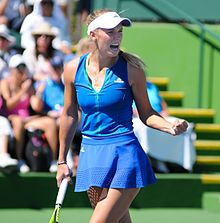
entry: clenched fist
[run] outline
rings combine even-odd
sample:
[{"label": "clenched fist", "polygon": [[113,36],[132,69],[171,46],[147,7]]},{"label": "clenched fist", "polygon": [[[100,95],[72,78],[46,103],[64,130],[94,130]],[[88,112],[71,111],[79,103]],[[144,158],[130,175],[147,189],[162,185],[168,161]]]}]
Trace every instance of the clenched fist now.
[{"label": "clenched fist", "polygon": [[180,119],[176,119],[178,120],[175,120],[170,130],[170,134],[172,134],[174,136],[179,135],[186,131],[188,127],[188,123],[184,120]]}]

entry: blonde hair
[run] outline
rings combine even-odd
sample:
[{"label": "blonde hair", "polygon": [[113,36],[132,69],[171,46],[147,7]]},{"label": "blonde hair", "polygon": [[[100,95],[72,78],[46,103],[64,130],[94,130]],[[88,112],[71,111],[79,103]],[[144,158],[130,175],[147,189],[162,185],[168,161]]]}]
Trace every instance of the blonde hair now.
[{"label": "blonde hair", "polygon": [[[121,51],[120,50],[120,55],[122,55],[125,60],[130,64],[136,68],[140,69],[145,70],[146,66],[143,60],[141,59],[137,56],[130,53],[125,52]],[[108,9],[100,9],[93,11],[89,16],[88,14],[87,21],[87,25],[88,25],[95,19],[101,15],[107,12],[112,12],[112,10]]]},{"label": "blonde hair", "polygon": [[87,36],[82,38],[81,38],[75,47],[76,47],[76,51],[77,55],[82,55],[92,51],[96,47],[94,42],[88,37]]},{"label": "blonde hair", "polygon": [[133,54],[121,51],[120,52],[121,54],[126,61],[131,65],[136,68],[144,70],[146,69],[146,65],[142,59],[141,59],[137,56]]}]

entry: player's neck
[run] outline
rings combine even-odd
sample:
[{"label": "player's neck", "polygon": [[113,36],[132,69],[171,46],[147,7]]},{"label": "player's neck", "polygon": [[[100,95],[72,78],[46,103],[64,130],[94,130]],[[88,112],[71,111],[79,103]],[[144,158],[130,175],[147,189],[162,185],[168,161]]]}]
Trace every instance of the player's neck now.
[{"label": "player's neck", "polygon": [[116,62],[118,60],[118,56],[114,57],[109,57],[105,56],[105,57],[97,53],[92,53],[89,55],[88,62],[90,64],[91,66],[91,64],[95,66],[101,70],[104,68],[109,68],[113,66]]}]

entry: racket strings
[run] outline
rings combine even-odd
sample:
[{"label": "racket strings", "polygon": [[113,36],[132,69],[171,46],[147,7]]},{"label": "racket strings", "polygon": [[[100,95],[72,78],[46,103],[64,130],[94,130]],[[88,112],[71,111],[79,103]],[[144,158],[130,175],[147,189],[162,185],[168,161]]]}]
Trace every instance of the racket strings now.
[{"label": "racket strings", "polygon": [[94,187],[90,187],[88,191],[87,190],[88,197],[90,201],[90,203],[93,209],[95,208],[98,202],[106,198],[108,193],[108,188],[102,188]]}]

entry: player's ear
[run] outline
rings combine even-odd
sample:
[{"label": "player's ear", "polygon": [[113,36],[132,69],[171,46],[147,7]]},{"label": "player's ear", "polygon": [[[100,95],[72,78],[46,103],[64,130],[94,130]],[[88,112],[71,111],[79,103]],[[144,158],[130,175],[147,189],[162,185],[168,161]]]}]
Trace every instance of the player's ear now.
[{"label": "player's ear", "polygon": [[91,31],[90,33],[90,37],[92,41],[95,41],[96,39],[96,32],[95,31]]}]

